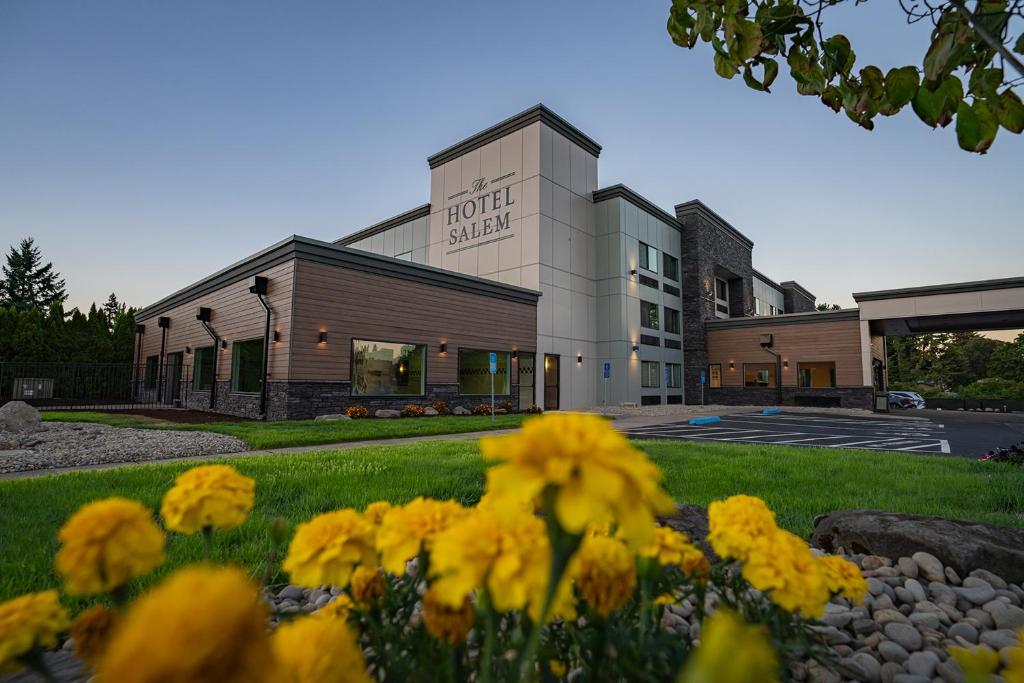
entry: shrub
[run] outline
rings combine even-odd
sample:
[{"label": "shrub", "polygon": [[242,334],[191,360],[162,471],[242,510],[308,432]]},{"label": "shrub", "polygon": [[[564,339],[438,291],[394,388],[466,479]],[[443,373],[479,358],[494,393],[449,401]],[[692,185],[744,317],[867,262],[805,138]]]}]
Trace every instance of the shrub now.
[{"label": "shrub", "polygon": [[402,417],[422,417],[425,413],[425,409],[421,406],[414,404],[406,404],[401,412]]},{"label": "shrub", "polygon": [[998,448],[988,452],[980,457],[980,461],[991,462],[1000,462],[1007,463],[1019,466],[1024,466],[1024,442],[1021,442],[1008,448]]},{"label": "shrub", "polygon": [[980,399],[1015,399],[1020,400],[1024,399],[1024,382],[1015,382],[1000,378],[985,378],[974,383],[960,388],[957,392],[961,398]]},{"label": "shrub", "polygon": [[344,412],[347,416],[353,419],[366,418],[369,414],[368,409],[360,405],[355,405],[346,407]]},{"label": "shrub", "polygon": [[542,414],[543,410],[539,405],[533,404],[527,408],[525,412],[528,414]]},{"label": "shrub", "polygon": [[473,414],[478,415],[492,415],[491,405],[487,403],[480,403],[473,408]]},{"label": "shrub", "polygon": [[450,412],[448,405],[445,401],[438,400],[431,403],[431,407],[438,412],[439,415],[446,415]]}]

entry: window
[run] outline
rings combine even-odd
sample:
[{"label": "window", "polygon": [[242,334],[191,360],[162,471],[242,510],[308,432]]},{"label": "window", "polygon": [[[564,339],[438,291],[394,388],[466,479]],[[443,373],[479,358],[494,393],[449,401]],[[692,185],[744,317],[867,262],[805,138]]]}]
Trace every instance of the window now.
[{"label": "window", "polygon": [[682,387],[682,368],[681,364],[671,363],[666,363],[665,369],[666,387],[670,389],[677,389]]},{"label": "window", "polygon": [[679,281],[679,276],[678,272],[679,262],[677,258],[663,252],[663,277],[675,281]]},{"label": "window", "polygon": [[659,305],[641,300],[641,327],[658,330],[659,329],[658,306]]},{"label": "window", "polygon": [[660,388],[660,363],[651,361],[641,361],[641,387],[646,388]]},{"label": "window", "polygon": [[155,355],[147,356],[146,360],[144,374],[144,384],[145,388],[150,389],[155,388],[157,383],[157,378],[159,366],[159,356]]},{"label": "window", "polygon": [[765,308],[760,299],[755,297],[754,301],[755,309],[755,316],[762,316],[766,314]]},{"label": "window", "polygon": [[410,344],[352,339],[352,394],[370,396],[390,395],[409,396],[419,396],[425,393],[426,346],[421,344]]},{"label": "window", "polygon": [[211,389],[213,380],[214,346],[196,348],[194,354],[193,385],[193,391],[207,391]]},{"label": "window", "polygon": [[665,306],[664,310],[665,320],[665,332],[676,334],[681,334],[681,321],[680,312]]},{"label": "window", "polygon": [[654,273],[658,273],[658,253],[656,249],[651,246],[641,242],[639,244],[639,255],[640,267]]},{"label": "window", "polygon": [[240,393],[260,393],[262,378],[263,348],[263,338],[244,341],[234,342],[232,346],[232,391]]},{"label": "window", "polygon": [[832,388],[836,387],[836,371],[834,362],[809,362],[807,363],[798,363],[798,372],[799,386],[803,388]]},{"label": "window", "polygon": [[715,277],[716,317],[722,318],[726,318],[730,317],[729,294],[729,288],[726,280]]},{"label": "window", "polygon": [[776,387],[776,368],[774,364],[744,364],[744,386],[749,387],[772,388]]},{"label": "window", "polygon": [[[463,395],[489,395],[491,391],[491,376],[489,370],[489,350],[464,349],[459,348],[459,393]],[[494,377],[494,394],[499,395],[510,394],[510,354],[506,352],[497,352],[497,373]]]}]

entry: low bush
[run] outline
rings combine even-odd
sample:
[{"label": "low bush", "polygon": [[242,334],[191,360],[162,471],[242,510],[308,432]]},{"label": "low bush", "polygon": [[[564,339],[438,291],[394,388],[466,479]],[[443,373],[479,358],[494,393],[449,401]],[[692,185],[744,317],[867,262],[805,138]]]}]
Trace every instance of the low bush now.
[{"label": "low bush", "polygon": [[349,417],[353,419],[365,418],[368,417],[369,413],[368,409],[360,405],[346,407],[344,413]]},{"label": "low bush", "polygon": [[431,407],[438,412],[439,415],[446,415],[450,412],[448,404],[444,401],[437,400],[431,403]]},{"label": "low bush", "polygon": [[1011,399],[1024,400],[1024,382],[1016,382],[1000,378],[986,378],[960,388],[958,392],[960,398],[979,399]]},{"label": "low bush", "polygon": [[530,406],[524,411],[528,414],[539,414],[543,413],[543,409],[539,406],[534,404]]},{"label": "low bush", "polygon": [[496,404],[496,408],[506,410],[504,411],[511,412],[513,409],[513,402],[510,400],[504,400]]},{"label": "low bush", "polygon": [[492,415],[492,410],[490,405],[486,403],[480,403],[473,408],[473,414],[478,415]]},{"label": "low bush", "polygon": [[422,417],[425,413],[424,407],[414,404],[406,404],[401,412],[402,417]]},{"label": "low bush", "polygon": [[988,452],[980,457],[980,460],[986,462],[998,462],[1007,463],[1019,466],[1024,466],[1024,442],[1021,442],[1008,448],[998,448]]}]

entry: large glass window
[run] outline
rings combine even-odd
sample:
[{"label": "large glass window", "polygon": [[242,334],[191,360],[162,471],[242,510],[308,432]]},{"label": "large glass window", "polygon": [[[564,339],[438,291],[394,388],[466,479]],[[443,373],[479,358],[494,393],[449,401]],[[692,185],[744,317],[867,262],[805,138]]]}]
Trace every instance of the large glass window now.
[{"label": "large glass window", "polygon": [[666,253],[663,253],[663,276],[667,279],[678,281],[679,277],[679,262],[677,258]]},{"label": "large glass window", "polygon": [[728,282],[721,278],[715,278],[716,317],[721,318],[726,318],[730,317],[729,293]]},{"label": "large glass window", "polygon": [[664,310],[665,318],[665,332],[676,334],[681,334],[681,321],[680,312],[665,306]]},{"label": "large glass window", "polygon": [[[489,370],[489,350],[464,349],[459,348],[459,393],[465,395],[489,395],[491,391],[491,378]],[[498,395],[510,394],[510,352],[497,352],[497,372],[494,378],[494,393]]]},{"label": "large glass window", "polygon": [[809,388],[834,388],[836,385],[836,375],[835,362],[808,362],[806,363],[798,363],[798,372],[799,386]]},{"label": "large glass window", "polygon": [[772,388],[776,387],[776,368],[775,364],[744,364],[744,386],[751,387]]},{"label": "large glass window", "polygon": [[147,356],[146,360],[144,374],[144,386],[148,389],[156,388],[159,365],[159,356],[155,355]]},{"label": "large glass window", "polygon": [[659,327],[659,313],[657,304],[644,301],[641,301],[641,327],[657,330]]},{"label": "large glass window", "polygon": [[640,267],[654,273],[658,273],[658,253],[655,248],[640,241],[639,246],[639,255]]},{"label": "large glass window", "polygon": [[240,393],[259,393],[261,389],[262,377],[263,349],[263,338],[234,342],[232,346],[232,391]]},{"label": "large glass window", "polygon": [[656,388],[660,387],[660,363],[652,361],[641,361],[641,386],[644,388]]},{"label": "large glass window", "polygon": [[213,380],[214,346],[196,348],[194,355],[193,380],[193,390],[198,391],[206,391],[211,389]]},{"label": "large glass window", "polygon": [[352,395],[397,395],[414,396],[425,395],[425,370],[426,346],[421,344],[408,344],[354,339],[352,343]]},{"label": "large glass window", "polygon": [[666,380],[666,387],[672,389],[677,389],[682,387],[682,368],[681,364],[671,363],[666,363],[666,368],[665,372]]}]

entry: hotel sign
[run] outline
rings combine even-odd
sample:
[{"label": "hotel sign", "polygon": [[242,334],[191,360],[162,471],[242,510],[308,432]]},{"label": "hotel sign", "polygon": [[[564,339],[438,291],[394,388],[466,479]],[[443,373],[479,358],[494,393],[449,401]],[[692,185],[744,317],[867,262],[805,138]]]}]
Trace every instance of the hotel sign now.
[{"label": "hotel sign", "polygon": [[513,236],[509,208],[516,203],[511,194],[511,183],[501,186],[501,182],[510,180],[517,174],[513,172],[491,180],[485,177],[475,179],[469,187],[454,195],[447,197],[449,201],[456,200],[445,212],[448,251],[445,253],[450,254],[509,238]]}]

